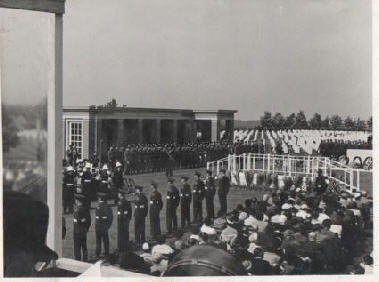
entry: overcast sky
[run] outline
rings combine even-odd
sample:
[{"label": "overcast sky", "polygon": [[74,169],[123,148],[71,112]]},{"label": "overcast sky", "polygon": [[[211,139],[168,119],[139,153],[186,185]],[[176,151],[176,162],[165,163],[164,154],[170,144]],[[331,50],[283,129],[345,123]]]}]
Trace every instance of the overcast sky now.
[{"label": "overcast sky", "polygon": [[[120,105],[148,107],[217,109],[235,109],[239,111],[237,119],[256,119],[266,110],[287,114],[301,109],[310,115],[319,111],[322,115],[338,113],[343,116],[349,115],[367,118],[371,113],[371,1],[364,0],[153,0],[66,0],[66,13],[64,17],[64,105],[79,105],[102,104],[115,97]],[[0,14],[0,55],[3,101],[10,103],[35,103],[46,91],[48,61],[45,57],[49,16],[38,13],[2,10]]]}]

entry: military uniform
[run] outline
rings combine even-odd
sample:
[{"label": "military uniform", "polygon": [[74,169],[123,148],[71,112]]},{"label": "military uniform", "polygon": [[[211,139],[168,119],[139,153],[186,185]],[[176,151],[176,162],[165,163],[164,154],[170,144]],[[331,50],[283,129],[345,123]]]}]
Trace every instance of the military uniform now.
[{"label": "military uniform", "polygon": [[227,176],[223,176],[219,179],[218,186],[218,195],[220,203],[220,209],[218,213],[218,217],[227,213],[227,195],[229,192],[230,185],[230,181],[228,177]]},{"label": "military uniform", "polygon": [[161,198],[161,193],[157,191],[153,191],[151,195],[150,196],[150,225],[151,235],[154,240],[158,238],[159,235],[161,235],[160,216],[160,212],[163,206],[162,197]]},{"label": "military uniform", "polygon": [[192,199],[191,188],[189,184],[188,183],[184,183],[182,188],[181,189],[180,193],[181,201],[181,224],[182,230],[187,225],[189,226],[191,221],[190,220],[190,207]]},{"label": "military uniform", "polygon": [[194,183],[192,192],[193,198],[193,210],[194,222],[202,222],[203,218],[202,213],[202,201],[204,197],[204,183],[199,179]]},{"label": "military uniform", "polygon": [[[135,222],[135,240],[137,244],[142,244],[145,240],[145,219],[148,213],[148,201],[145,195],[141,193],[142,194],[138,194],[138,198],[135,202],[135,208],[134,212]],[[138,189],[142,189],[140,188],[135,188]]]},{"label": "military uniform", "polygon": [[99,193],[98,195],[102,199],[99,203],[95,213],[96,217],[95,231],[96,233],[96,256],[99,257],[101,252],[101,243],[103,242],[104,249],[104,253],[107,257],[109,254],[109,238],[108,231],[113,221],[113,214],[112,210],[108,205],[106,201],[102,201],[108,196],[104,193]]},{"label": "military uniform", "polygon": [[89,210],[86,206],[84,206],[85,202],[85,198],[81,195],[75,195],[76,199],[77,199],[83,202],[83,206],[75,206],[73,216],[73,228],[74,236],[73,234],[74,244],[74,256],[76,260],[81,260],[86,261],[88,260],[87,239],[87,233],[89,228],[91,224],[91,218]]},{"label": "military uniform", "polygon": [[117,246],[119,251],[121,252],[125,252],[127,248],[127,245],[129,241],[129,225],[132,215],[132,210],[131,205],[129,201],[125,199],[118,201],[117,210],[117,224],[118,222],[117,237],[118,242]]},{"label": "military uniform", "polygon": [[208,175],[205,181],[205,193],[206,205],[207,217],[209,218],[213,218],[215,217],[214,210],[214,196],[216,191],[215,188],[215,182],[214,178],[210,175]]},{"label": "military uniform", "polygon": [[93,189],[92,184],[92,175],[90,171],[88,169],[84,171],[82,177],[82,181],[81,181],[83,190],[83,194],[85,197],[85,201],[84,203],[89,209],[91,204],[90,196],[91,198],[91,193]]},{"label": "military uniform", "polygon": [[177,215],[176,211],[180,201],[180,198],[178,190],[172,183],[169,186],[166,198],[166,218],[167,232],[170,233],[177,231]]},{"label": "military uniform", "polygon": [[69,167],[67,171],[64,175],[63,184],[63,209],[64,213],[71,212],[72,212],[73,208],[74,201],[75,181],[75,176],[76,178],[75,172],[72,167]]}]

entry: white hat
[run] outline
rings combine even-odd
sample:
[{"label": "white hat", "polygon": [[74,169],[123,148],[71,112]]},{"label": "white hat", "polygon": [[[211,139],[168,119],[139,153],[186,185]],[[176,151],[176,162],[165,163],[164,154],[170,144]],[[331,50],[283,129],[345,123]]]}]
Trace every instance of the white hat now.
[{"label": "white hat", "polygon": [[108,168],[107,164],[104,164],[102,168],[102,170],[108,170]]},{"label": "white hat", "polygon": [[144,242],[142,246],[142,250],[145,250],[146,251],[150,249],[149,243],[148,242]]},{"label": "white hat", "polygon": [[256,226],[258,222],[258,220],[254,217],[251,215],[244,220],[244,225],[247,226]]},{"label": "white hat", "polygon": [[241,212],[239,215],[239,221],[241,221],[245,220],[248,216],[246,212]]},{"label": "white hat", "polygon": [[85,168],[92,168],[92,167],[91,163],[87,162],[86,161]]},{"label": "white hat", "polygon": [[122,164],[120,162],[116,162],[116,167],[122,167]]},{"label": "white hat", "polygon": [[283,210],[287,210],[292,208],[293,206],[287,203],[284,203],[281,208]]},{"label": "white hat", "polygon": [[66,169],[66,171],[74,171],[74,168],[72,166],[68,166]]}]

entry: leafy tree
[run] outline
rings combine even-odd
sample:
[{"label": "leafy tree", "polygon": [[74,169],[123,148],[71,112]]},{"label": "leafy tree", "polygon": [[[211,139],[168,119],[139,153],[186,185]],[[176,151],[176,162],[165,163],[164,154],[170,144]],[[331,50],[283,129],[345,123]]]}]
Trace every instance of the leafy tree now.
[{"label": "leafy tree", "polygon": [[308,128],[308,124],[305,116],[304,111],[300,111],[296,114],[295,123],[295,127],[298,129],[306,129]]},{"label": "leafy tree", "polygon": [[354,130],[355,124],[353,120],[350,116],[347,116],[344,121],[344,128],[347,130]]},{"label": "leafy tree", "polygon": [[322,129],[326,130],[330,129],[330,120],[329,116],[326,116],[324,120],[322,120]]},{"label": "leafy tree", "polygon": [[265,129],[272,129],[273,127],[273,120],[271,112],[265,111],[263,115],[260,119],[261,126]]},{"label": "leafy tree", "polygon": [[311,129],[321,129],[322,125],[322,119],[320,114],[319,113],[315,113],[311,119],[310,118],[309,125]]},{"label": "leafy tree", "polygon": [[360,131],[362,131],[366,129],[366,125],[364,121],[359,118],[357,118],[357,120],[355,122],[355,130]]},{"label": "leafy tree", "polygon": [[6,107],[2,106],[2,128],[3,148],[3,152],[8,152],[11,147],[13,147],[17,146],[19,142],[19,138],[17,134],[18,130],[13,120],[11,115],[6,109]]},{"label": "leafy tree", "polygon": [[293,113],[288,116],[287,117],[285,123],[285,127],[289,129],[293,129],[295,127],[296,119],[296,115],[297,114]]},{"label": "leafy tree", "polygon": [[330,119],[330,128],[333,130],[337,130],[341,129],[342,125],[342,118],[338,115],[333,115]]},{"label": "leafy tree", "polygon": [[280,113],[276,113],[273,118],[273,125],[274,129],[278,130],[279,129],[284,129],[286,125],[286,121],[282,114]]},{"label": "leafy tree", "polygon": [[367,120],[367,124],[368,130],[372,131],[372,116],[369,116],[371,117]]}]

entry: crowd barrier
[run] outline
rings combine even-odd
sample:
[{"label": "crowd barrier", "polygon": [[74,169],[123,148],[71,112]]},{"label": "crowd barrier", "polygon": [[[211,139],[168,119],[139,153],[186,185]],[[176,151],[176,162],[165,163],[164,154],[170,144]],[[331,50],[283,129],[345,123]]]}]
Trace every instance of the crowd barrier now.
[{"label": "crowd barrier", "polygon": [[313,181],[316,177],[320,168],[324,176],[336,181],[346,189],[352,191],[354,190],[359,191],[361,187],[361,183],[360,178],[362,173],[368,173],[372,175],[372,171],[352,168],[342,163],[332,160],[327,157],[311,156],[301,156],[252,153],[237,155],[230,155],[217,161],[207,162],[207,169],[218,175],[221,169],[227,170],[231,177],[232,183],[242,186],[246,186],[246,173],[251,172],[256,173],[280,175],[292,177],[296,177],[300,176],[308,178]]}]

